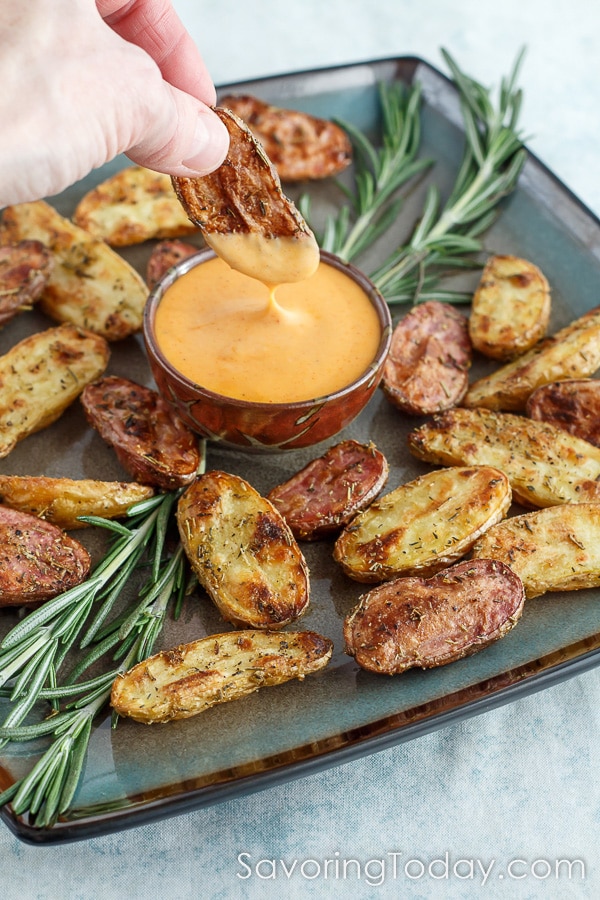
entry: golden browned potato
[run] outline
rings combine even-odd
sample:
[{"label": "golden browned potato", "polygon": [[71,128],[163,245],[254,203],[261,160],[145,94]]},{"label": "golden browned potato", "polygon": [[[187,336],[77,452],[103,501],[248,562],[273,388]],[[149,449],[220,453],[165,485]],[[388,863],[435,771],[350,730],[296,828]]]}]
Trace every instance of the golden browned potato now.
[{"label": "golden browned potato", "polygon": [[344,637],[347,651],[363,669],[393,676],[413,667],[426,669],[447,664],[480,650],[507,634],[520,618],[525,598],[523,586],[519,578],[508,566],[498,560],[479,559],[461,562],[427,579],[419,577],[402,577],[374,588],[360,599],[359,604],[344,622]]},{"label": "golden browned potato", "polygon": [[49,248],[53,255],[54,265],[48,282],[39,301],[40,308],[53,319],[59,322],[68,322],[99,334],[108,340],[119,340],[141,330],[143,310],[148,293],[144,280],[129,264],[102,240],[91,235],[60,215],[56,210],[43,200],[9,207],[4,210],[0,234],[3,243],[28,239],[39,240]]},{"label": "golden browned potato", "polygon": [[551,296],[548,282],[539,268],[529,261],[510,255],[495,255],[488,260],[483,270],[480,282],[474,294],[469,321],[469,332],[473,346],[488,357],[499,360],[511,359],[531,349],[546,335],[551,309]]},{"label": "golden browned potato", "polygon": [[283,193],[279,177],[274,167],[246,125],[229,110],[215,109],[228,130],[230,139],[228,156],[220,167],[209,175],[193,179],[174,177],[173,182],[177,194],[191,221],[199,227],[208,245],[233,268],[266,283],[273,284],[303,280],[313,274],[319,264],[319,249],[315,237],[294,205]]},{"label": "golden browned potato", "polygon": [[39,299],[47,284],[53,263],[52,257],[48,249],[39,241],[25,240],[0,247],[0,327],[4,325],[20,312],[30,309]]},{"label": "golden browned potato", "polygon": [[327,666],[332,653],[332,642],[313,632],[277,632],[246,630],[212,635],[152,656],[116,679],[112,687],[111,704],[118,714],[149,724],[191,717],[221,703],[242,698],[264,687],[280,684],[295,678],[300,679]]},{"label": "golden browned potato", "polygon": [[334,558],[349,576],[360,582],[377,582],[391,579],[400,575],[433,574],[466,554],[480,534],[504,517],[511,504],[511,490],[507,476],[496,468],[482,467],[455,467],[431,472],[401,486],[376,501],[352,520],[337,540],[334,549]]},{"label": "golden browned potato", "polygon": [[73,479],[60,477],[0,475],[0,504],[35,515],[65,530],[83,527],[80,516],[98,516],[111,519],[125,515],[131,505],[152,496],[154,492],[151,487],[129,482],[109,482],[90,479]]},{"label": "golden browned potato", "polygon": [[87,384],[101,375],[107,366],[110,353],[108,344],[100,335],[66,324],[30,335],[0,357],[0,457],[6,456],[20,440],[54,422],[79,395]]},{"label": "golden browned potato", "polygon": [[413,431],[408,436],[408,447],[417,458],[439,465],[485,465],[497,467],[507,475],[511,484],[514,499],[525,507],[543,507],[587,500],[600,500],[600,449],[553,426],[508,413],[497,413],[484,409],[473,410],[457,408],[441,414]]},{"label": "golden browned potato", "polygon": [[110,177],[84,196],[77,205],[73,217],[74,223],[95,237],[104,240],[112,246],[125,246],[139,243],[152,238],[169,238],[192,234],[198,230],[189,220],[174,192],[170,177],[140,166],[130,166]]},{"label": "golden browned potato", "polygon": [[600,503],[569,503],[510,518],[490,529],[473,547],[473,557],[502,560],[522,579],[527,599],[555,591],[567,591],[600,586]]},{"label": "golden browned potato", "polygon": [[472,384],[461,404],[469,408],[482,407],[495,410],[524,411],[529,395],[538,387],[552,381],[591,375],[600,367],[600,307],[596,307],[522,356]]},{"label": "golden browned potato", "polygon": [[528,399],[525,414],[534,419],[547,422],[563,429],[595,445],[600,447],[600,380],[589,379],[570,379],[550,383],[537,388]]},{"label": "golden browned potato", "polygon": [[321,179],[338,174],[348,166],[352,159],[352,145],[344,130],[333,122],[298,111],[282,108],[269,104],[251,95],[228,95],[220,99],[220,105],[231,110],[248,125],[260,142],[277,170],[282,181],[298,181],[310,179]]},{"label": "golden browned potato", "polygon": [[146,281],[150,289],[154,288],[170,268],[184,259],[199,252],[199,248],[190,243],[175,239],[161,241],[154,246],[148,259],[146,270]]},{"label": "golden browned potato", "polygon": [[305,610],[309,601],[309,577],[306,562],[285,520],[272,504],[243,479],[221,471],[209,471],[188,487],[178,501],[177,520],[182,543],[199,582],[207,591],[225,619],[231,622],[257,628],[280,628],[298,618]]}]

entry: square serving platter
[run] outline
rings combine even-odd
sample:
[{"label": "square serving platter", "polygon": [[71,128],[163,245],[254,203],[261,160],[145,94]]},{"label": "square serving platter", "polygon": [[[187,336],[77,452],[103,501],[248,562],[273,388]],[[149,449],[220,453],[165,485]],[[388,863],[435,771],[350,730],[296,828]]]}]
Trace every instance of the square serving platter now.
[{"label": "square serving platter", "polygon": [[[600,663],[600,591],[592,590],[550,595],[528,602],[520,623],[508,636],[476,655],[436,670],[412,670],[394,678],[364,672],[343,652],[342,621],[366,588],[348,579],[332,560],[332,541],[302,545],[311,572],[311,605],[297,627],[319,632],[334,640],[334,655],[327,669],[303,681],[263,690],[243,700],[216,707],[195,718],[150,727],[123,720],[112,730],[109,711],[96,722],[82,779],[70,811],[51,828],[38,829],[6,807],[2,819],[22,839],[33,844],[81,839],[141,824],[245,794],[380,750],[546,687]],[[368,259],[358,261],[367,272],[410,234],[428,184],[433,181],[444,191],[449,190],[464,147],[457,91],[446,77],[425,61],[413,57],[388,59],[273,77],[224,86],[220,93],[248,92],[274,103],[348,121],[374,138],[379,124],[378,82],[420,82],[423,89],[423,155],[435,158],[435,166],[407,192],[399,218]],[[600,293],[600,221],[530,153],[518,185],[485,238],[486,252],[521,255],[540,266],[551,284],[553,301],[551,332],[594,306]],[[127,478],[111,451],[87,425],[80,405],[76,402],[55,425],[23,441],[0,465],[0,473],[116,479]],[[378,392],[362,415],[339,436],[374,442],[391,464],[387,491],[432,468],[410,456],[405,437],[421,420],[405,417]],[[320,448],[262,455],[208,446],[207,465],[241,475],[264,494],[321,452]],[[167,623],[156,650],[229,629],[203,593],[190,596],[179,621]],[[152,384],[140,336],[113,345],[109,372]],[[10,744],[0,751],[0,790],[30,770],[44,745]],[[70,216],[82,194],[129,163],[121,157],[50,201],[63,215]],[[0,332],[0,354],[29,333],[53,324],[36,311],[19,316]],[[291,196],[308,189],[317,222],[344,200],[333,181],[288,190]],[[122,253],[143,275],[152,243],[125,249]],[[12,612],[1,611],[0,633],[5,633],[16,619]],[[98,553],[89,529],[76,535]],[[5,717],[7,701],[0,700],[0,716]],[[393,310],[396,321],[407,308]],[[486,369],[474,367],[474,377]]]}]

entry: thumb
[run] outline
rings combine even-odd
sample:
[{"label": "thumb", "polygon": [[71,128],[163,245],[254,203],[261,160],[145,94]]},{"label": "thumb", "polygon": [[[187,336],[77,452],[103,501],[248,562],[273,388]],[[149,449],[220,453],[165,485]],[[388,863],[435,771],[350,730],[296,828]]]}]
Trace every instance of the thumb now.
[{"label": "thumb", "polygon": [[150,103],[146,102],[144,115],[146,120],[137,131],[143,137],[125,152],[133,162],[166,174],[187,177],[196,177],[208,174],[220,166],[227,154],[229,143],[229,137],[226,127],[211,108],[196,98],[162,81],[158,96]]}]

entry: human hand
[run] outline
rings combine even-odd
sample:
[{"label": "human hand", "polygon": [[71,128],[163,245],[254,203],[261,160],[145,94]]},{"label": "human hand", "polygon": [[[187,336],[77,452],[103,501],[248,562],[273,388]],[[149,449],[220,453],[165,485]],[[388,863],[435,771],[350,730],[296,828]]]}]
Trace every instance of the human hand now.
[{"label": "human hand", "polygon": [[51,0],[2,0],[0,7],[0,121],[4,138],[0,144],[0,206],[37,199],[60,191],[122,152],[127,154],[132,161],[168,174],[194,176],[214,170],[224,159],[229,144],[226,129],[209,107],[215,103],[215,89],[198,51],[168,0]]}]

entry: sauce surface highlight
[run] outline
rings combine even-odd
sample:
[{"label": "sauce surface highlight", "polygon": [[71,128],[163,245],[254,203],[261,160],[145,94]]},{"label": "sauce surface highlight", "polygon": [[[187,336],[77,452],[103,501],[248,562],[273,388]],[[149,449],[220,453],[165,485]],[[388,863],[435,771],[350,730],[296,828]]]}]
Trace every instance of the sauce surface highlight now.
[{"label": "sauce surface highlight", "polygon": [[158,347],[173,366],[190,380],[213,392],[233,398],[256,402],[294,402],[317,398],[345,387],[362,374],[374,359],[381,337],[381,329],[377,314],[364,290],[342,271],[321,261],[314,275],[302,282],[281,284],[272,292],[266,285],[231,268],[217,256],[194,267],[179,277],[165,292],[156,310],[155,331]]}]

